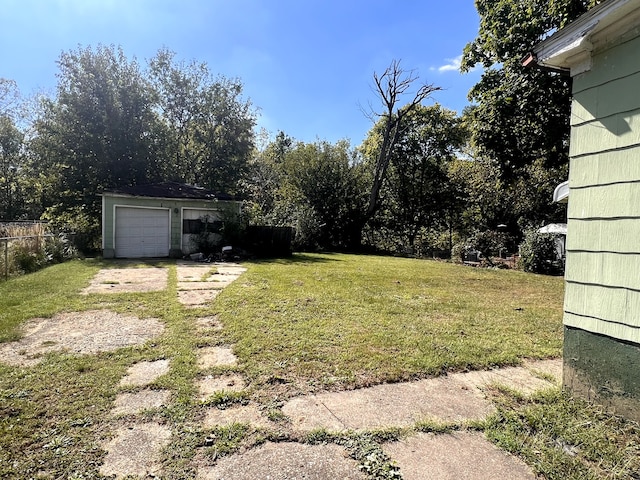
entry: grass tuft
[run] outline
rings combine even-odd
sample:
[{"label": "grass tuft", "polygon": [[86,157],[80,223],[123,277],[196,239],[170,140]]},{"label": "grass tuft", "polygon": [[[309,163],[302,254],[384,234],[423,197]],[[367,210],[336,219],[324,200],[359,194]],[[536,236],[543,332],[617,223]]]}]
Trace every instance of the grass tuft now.
[{"label": "grass tuft", "polygon": [[538,474],[550,480],[615,479],[629,479],[640,473],[640,428],[637,424],[608,413],[599,407],[572,397],[558,389],[548,389],[526,400],[514,397],[510,403],[506,394],[502,397],[497,413],[487,420],[485,431],[486,436],[500,447],[523,458]]}]

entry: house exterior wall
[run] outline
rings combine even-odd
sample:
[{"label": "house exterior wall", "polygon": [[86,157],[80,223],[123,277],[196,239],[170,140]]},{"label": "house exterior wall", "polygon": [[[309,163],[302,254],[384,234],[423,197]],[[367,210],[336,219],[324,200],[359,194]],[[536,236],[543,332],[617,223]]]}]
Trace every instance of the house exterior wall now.
[{"label": "house exterior wall", "polygon": [[220,212],[221,217],[225,211],[231,214],[240,214],[241,206],[240,202],[184,199],[171,199],[140,197],[104,193],[102,199],[102,245],[104,258],[113,258],[115,254],[115,215],[117,207],[165,208],[170,210],[170,256],[179,257],[183,255],[182,248],[182,213],[186,209],[214,210]]},{"label": "house exterior wall", "polygon": [[572,131],[571,129],[567,251],[566,263],[564,383],[574,391],[616,408],[624,414],[640,420],[640,55],[640,32],[636,29],[593,55],[591,70],[573,78]]}]

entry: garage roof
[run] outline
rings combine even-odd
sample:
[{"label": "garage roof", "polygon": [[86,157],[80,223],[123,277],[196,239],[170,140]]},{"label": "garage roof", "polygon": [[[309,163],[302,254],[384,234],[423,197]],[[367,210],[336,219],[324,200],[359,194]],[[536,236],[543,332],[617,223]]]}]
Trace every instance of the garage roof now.
[{"label": "garage roof", "polygon": [[238,200],[235,197],[227,194],[217,193],[198,186],[174,182],[161,182],[159,183],[141,185],[105,190],[104,194],[111,194],[142,197],[157,198],[188,199],[223,200]]}]

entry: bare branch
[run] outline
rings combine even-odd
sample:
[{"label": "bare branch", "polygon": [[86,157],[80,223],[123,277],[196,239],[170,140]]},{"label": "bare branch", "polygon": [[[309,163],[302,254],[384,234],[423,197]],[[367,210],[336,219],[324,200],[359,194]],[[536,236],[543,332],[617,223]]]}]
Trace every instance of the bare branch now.
[{"label": "bare branch", "polygon": [[408,95],[410,91],[419,78],[415,70],[405,70],[401,67],[400,60],[394,60],[381,74],[373,73],[374,84],[373,89],[380,100],[384,110],[381,114],[373,111],[369,118],[379,117],[384,118],[382,141],[374,169],[374,178],[369,197],[369,202],[367,210],[367,218],[371,218],[378,208],[380,191],[385,178],[391,155],[400,131],[403,117],[412,111],[433,93],[441,88],[428,83],[421,84],[409,102],[403,106],[398,105],[402,97]]}]

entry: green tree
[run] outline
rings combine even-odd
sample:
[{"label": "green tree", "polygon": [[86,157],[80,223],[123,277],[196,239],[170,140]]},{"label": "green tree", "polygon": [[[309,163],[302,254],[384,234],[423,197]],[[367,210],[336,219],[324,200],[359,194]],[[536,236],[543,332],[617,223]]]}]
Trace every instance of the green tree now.
[{"label": "green tree", "polygon": [[308,144],[298,142],[284,158],[283,169],[285,177],[282,188],[290,189],[292,198],[314,212],[321,226],[317,241],[323,248],[350,248],[353,243],[353,235],[358,235],[366,202],[361,175],[361,166],[356,153],[350,147],[348,141],[340,141],[334,144],[324,141]]},{"label": "green tree", "polygon": [[100,201],[98,195],[103,189],[142,183],[158,178],[157,163],[158,155],[156,140],[158,136],[155,129],[158,124],[149,84],[144,78],[136,61],[127,59],[122,50],[114,47],[99,46],[95,49],[83,48],[62,54],[57,62],[60,68],[56,98],[43,100],[42,114],[35,124],[35,137],[31,144],[34,155],[33,173],[49,183],[42,189],[46,217],[52,220],[71,221],[75,229],[83,232],[87,240],[85,248],[96,247],[99,236]]},{"label": "green tree", "polygon": [[[475,4],[480,16],[480,28],[477,38],[465,47],[462,62],[462,71],[468,71],[480,65],[484,71],[480,81],[470,90],[469,99],[476,105],[466,112],[472,134],[471,141],[476,156],[486,161],[494,162],[506,187],[514,189],[513,194],[521,193],[519,214],[522,219],[529,221],[539,218],[552,217],[561,213],[549,200],[556,184],[566,179],[568,158],[570,91],[570,79],[556,73],[523,67],[520,59],[548,32],[565,24],[587,10],[595,2],[588,0],[532,0],[517,2],[509,0],[476,0]],[[520,179],[520,185],[529,185],[539,177],[543,171],[549,183],[540,189],[523,191],[515,190],[515,182]]]},{"label": "green tree", "polygon": [[410,93],[418,79],[414,71],[407,71],[402,68],[399,60],[394,60],[381,75],[374,72],[374,90],[382,105],[382,112],[371,112],[371,118],[378,118],[378,138],[375,151],[370,152],[374,157],[371,185],[365,218],[369,219],[375,214],[379,207],[380,193],[383,187],[393,151],[398,138],[403,128],[403,118],[440,88],[430,84],[421,84],[413,94],[410,101],[403,106],[399,104],[401,99]]},{"label": "green tree", "polygon": [[174,53],[163,49],[149,62],[149,71],[164,128],[163,139],[166,157],[164,176],[173,180],[202,185],[213,190],[234,193],[239,191],[241,181],[248,175],[254,144],[253,128],[257,118],[251,102],[242,99],[243,84],[237,79],[229,79],[222,76],[214,78],[206,64],[193,61],[189,63],[176,61]]},{"label": "green tree", "polygon": [[362,177],[362,166],[357,153],[352,149],[347,141],[340,141],[334,144],[324,141],[317,141],[313,143],[296,142],[283,132],[279,132],[275,139],[256,155],[252,165],[252,175],[246,186],[251,199],[248,211],[252,222],[280,226],[294,226],[296,230],[296,247],[304,249],[324,248],[329,249],[343,249],[351,246],[353,231],[359,231],[361,219],[366,205],[366,191]]},{"label": "green tree", "polygon": [[276,211],[276,206],[280,193],[281,184],[284,173],[282,166],[285,158],[293,148],[294,140],[280,130],[273,141],[269,141],[267,131],[260,134],[267,138],[262,142],[266,145],[256,152],[249,165],[249,173],[243,185],[243,189],[249,198],[249,214],[253,223],[260,224],[282,226],[289,222],[289,218],[277,218]]},{"label": "green tree", "polygon": [[420,231],[446,228],[448,215],[453,207],[452,192],[447,173],[449,164],[466,141],[467,134],[460,118],[453,111],[447,110],[436,104],[430,107],[417,106],[405,118],[405,123],[392,152],[388,186],[390,201],[390,217],[393,221],[396,233],[403,239],[403,243],[414,251],[416,239]]},{"label": "green tree", "polygon": [[23,146],[24,134],[17,128],[9,115],[0,115],[0,219],[7,220],[14,220],[18,219],[22,216],[24,203],[24,197],[23,180],[24,170],[23,166],[24,160]]}]

